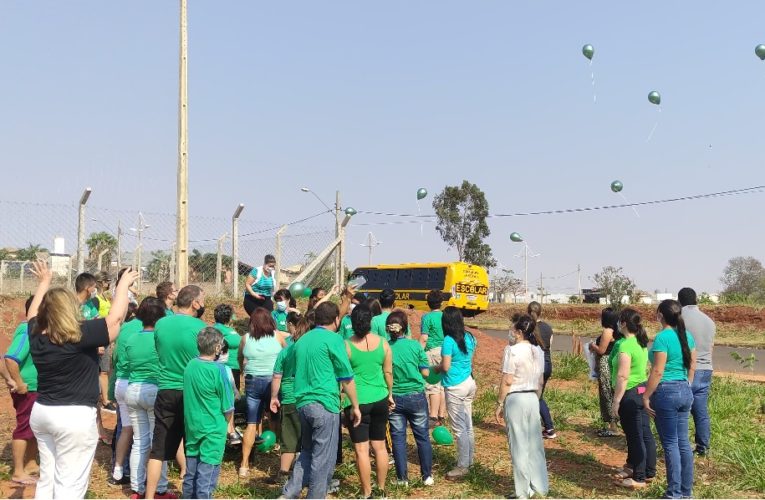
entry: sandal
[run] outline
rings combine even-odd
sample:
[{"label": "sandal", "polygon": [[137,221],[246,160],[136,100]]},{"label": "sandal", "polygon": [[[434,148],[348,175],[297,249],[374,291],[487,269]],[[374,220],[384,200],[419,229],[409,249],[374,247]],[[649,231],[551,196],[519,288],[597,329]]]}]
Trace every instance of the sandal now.
[{"label": "sandal", "polygon": [[240,467],[238,471],[238,476],[241,478],[247,478],[249,475],[249,468],[245,467]]},{"label": "sandal", "polygon": [[614,479],[620,480],[624,480],[630,478],[634,475],[632,471],[628,469],[624,469],[624,470],[618,472],[614,474],[613,475]]},{"label": "sandal", "polygon": [[609,429],[602,429],[597,432],[597,436],[600,437],[615,437],[619,434]]},{"label": "sandal", "polygon": [[634,490],[642,489],[647,487],[646,482],[638,482],[630,478],[621,481],[617,481],[616,484],[618,486]]}]

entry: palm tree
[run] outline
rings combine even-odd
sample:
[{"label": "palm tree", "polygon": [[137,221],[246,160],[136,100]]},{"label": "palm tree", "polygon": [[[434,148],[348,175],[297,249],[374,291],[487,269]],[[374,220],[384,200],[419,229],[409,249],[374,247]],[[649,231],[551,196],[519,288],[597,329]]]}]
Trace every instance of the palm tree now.
[{"label": "palm tree", "polygon": [[116,252],[117,244],[117,239],[108,232],[102,231],[100,232],[91,233],[86,242],[89,253],[89,260],[93,261],[97,260],[102,252],[106,251],[106,255],[107,263],[111,262],[113,256]]},{"label": "palm tree", "polygon": [[24,249],[19,249],[16,253],[16,259],[23,261],[30,261],[36,259],[38,253],[49,253],[48,249],[42,247],[38,244],[34,244],[30,243],[28,247]]}]

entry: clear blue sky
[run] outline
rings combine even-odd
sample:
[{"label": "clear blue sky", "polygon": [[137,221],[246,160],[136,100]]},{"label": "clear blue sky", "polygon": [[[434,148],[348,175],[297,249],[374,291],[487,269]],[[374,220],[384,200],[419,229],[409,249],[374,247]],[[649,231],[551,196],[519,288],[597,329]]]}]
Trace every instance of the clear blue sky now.
[{"label": "clear blue sky", "polygon": [[[760,2],[520,2],[498,1],[273,2],[189,0],[190,199],[192,215],[229,216],[237,202],[245,201],[247,217],[279,223],[315,213],[322,207],[298,188],[307,184],[330,203],[338,188],[345,204],[359,209],[416,213],[415,192],[422,185],[434,193],[465,178],[481,186],[494,213],[621,203],[608,185],[620,178],[631,202],[764,184],[762,134],[765,111],[765,64],[754,56],[754,45],[765,42],[765,6]],[[0,200],[72,203],[86,184],[94,188],[93,205],[173,213],[176,184],[178,1],[6,1],[0,2],[0,162],[4,176]],[[508,233],[518,230],[541,257],[531,260],[530,275],[562,275],[581,265],[586,278],[605,265],[620,265],[646,290],[691,286],[714,292],[727,259],[740,254],[764,258],[765,236],[761,228],[763,193],[737,197],[642,208],[638,219],[630,210],[492,220],[490,244],[501,263],[522,275],[521,261],[512,257],[521,248],[509,242]],[[370,227],[382,243],[374,260],[388,262],[454,259],[431,226],[411,224]],[[367,226],[355,226],[349,233],[349,265],[364,264]],[[584,43],[594,44],[597,104],[593,104],[590,69],[580,50]],[[662,92],[660,122],[650,143],[645,141],[659,113],[645,98],[651,89]],[[29,182],[8,182],[7,172],[23,172]],[[355,224],[389,220],[360,215]]]}]

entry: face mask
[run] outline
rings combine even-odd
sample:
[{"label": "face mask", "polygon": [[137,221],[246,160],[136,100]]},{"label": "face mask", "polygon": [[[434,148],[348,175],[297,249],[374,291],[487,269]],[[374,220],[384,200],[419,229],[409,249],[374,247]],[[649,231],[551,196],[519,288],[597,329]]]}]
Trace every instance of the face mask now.
[{"label": "face mask", "polygon": [[204,314],[205,310],[205,308],[206,307],[202,306],[196,311],[196,316],[197,318],[201,318]]},{"label": "face mask", "polygon": [[229,357],[229,353],[227,351],[227,353],[219,355],[218,360],[220,362],[224,364],[226,364],[228,361]]},{"label": "face mask", "polygon": [[282,312],[286,311],[288,303],[284,301],[280,301],[276,304],[277,306],[277,310],[281,312]]},{"label": "face mask", "polygon": [[93,289],[90,294],[90,298],[96,298],[98,296],[98,292],[97,289]]}]

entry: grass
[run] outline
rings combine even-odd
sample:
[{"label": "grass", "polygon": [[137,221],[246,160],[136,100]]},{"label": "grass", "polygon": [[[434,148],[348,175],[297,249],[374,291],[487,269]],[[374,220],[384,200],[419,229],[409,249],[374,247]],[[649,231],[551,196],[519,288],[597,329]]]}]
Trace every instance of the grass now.
[{"label": "grass", "polygon": [[589,368],[587,362],[583,357],[568,353],[553,353],[553,357],[554,375],[556,379],[565,380],[580,380],[585,379]]}]

